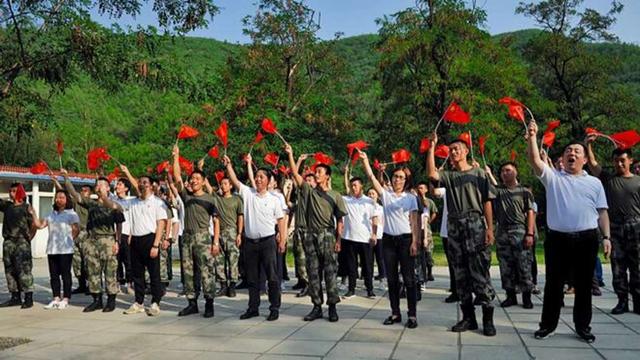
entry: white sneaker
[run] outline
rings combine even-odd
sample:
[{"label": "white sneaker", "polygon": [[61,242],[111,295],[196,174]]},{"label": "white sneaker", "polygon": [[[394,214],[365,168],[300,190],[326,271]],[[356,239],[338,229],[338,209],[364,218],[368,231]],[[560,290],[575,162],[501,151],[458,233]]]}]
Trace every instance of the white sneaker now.
[{"label": "white sneaker", "polygon": [[57,309],[59,305],[59,301],[55,300],[52,300],[48,305],[44,306],[44,309],[48,310]]},{"label": "white sneaker", "polygon": [[128,309],[123,312],[123,313],[128,315],[133,314],[141,313],[145,312],[143,305],[141,305],[136,302],[134,302]]},{"label": "white sneaker", "polygon": [[147,315],[150,316],[156,316],[160,314],[160,309],[158,304],[156,303],[152,303],[150,307],[147,309],[146,310]]},{"label": "white sneaker", "polygon": [[384,280],[379,280],[378,283],[377,287],[379,290],[386,291],[387,289],[386,285]]},{"label": "white sneaker", "polygon": [[58,303],[57,309],[62,310],[66,309],[68,306],[68,301],[63,300]]}]

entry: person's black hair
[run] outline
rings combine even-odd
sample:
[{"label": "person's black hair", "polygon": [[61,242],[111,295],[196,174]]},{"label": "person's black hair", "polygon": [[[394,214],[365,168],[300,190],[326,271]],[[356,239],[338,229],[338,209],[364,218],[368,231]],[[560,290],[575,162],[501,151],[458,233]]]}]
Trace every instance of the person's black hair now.
[{"label": "person's black hair", "polygon": [[130,181],[126,178],[125,177],[121,177],[116,181],[123,183],[123,185],[128,189],[126,190],[130,190],[131,186],[131,185]]},{"label": "person's black hair", "polygon": [[584,142],[577,140],[573,140],[571,141],[563,147],[562,153],[564,154],[564,153],[567,149],[568,148],[573,145],[578,145],[582,147],[585,155],[587,154],[587,147]]},{"label": "person's black hair", "polygon": [[[192,175],[198,174],[204,179],[206,179],[206,176],[204,172],[198,169],[196,169],[189,175],[189,179],[190,179],[194,176]],[[152,178],[150,177],[149,178],[151,183]]]},{"label": "person's black hair", "polygon": [[621,148],[617,148],[612,151],[612,156],[613,158],[621,156],[625,154],[631,159],[633,159],[632,149],[630,148],[623,149]]},{"label": "person's black hair", "polygon": [[18,182],[13,182],[12,184],[11,182],[10,188],[16,188],[21,184]]},{"label": "person's black hair", "polygon": [[255,173],[257,175],[258,172],[264,172],[265,175],[270,182],[271,180],[274,175],[271,169],[265,167],[261,167],[257,169]]},{"label": "person's black hair", "polygon": [[325,170],[325,174],[330,177],[332,175],[332,171],[330,166],[325,164],[318,164],[317,166],[316,164],[316,169],[319,168],[324,168]]},{"label": "person's black hair", "polygon": [[428,183],[426,181],[423,180],[419,181],[416,185],[416,187],[422,185],[424,185],[428,187]]},{"label": "person's black hair", "polygon": [[[145,175],[147,174],[139,176],[139,179],[146,178],[149,180],[150,184],[158,183],[158,179],[151,175]],[[204,178],[204,175],[203,176]]]},{"label": "person's black hair", "polygon": [[108,183],[109,185],[110,183],[107,177],[101,176],[97,178],[96,183],[100,181],[104,181]]},{"label": "person's black hair", "polygon": [[352,177],[349,181],[350,184],[356,182],[361,182],[359,183],[364,184],[363,179],[360,177]]},{"label": "person's black hair", "polygon": [[308,177],[314,177],[315,179],[315,174],[314,174],[310,172],[309,172],[304,175],[304,179],[306,179]]},{"label": "person's black hair", "polygon": [[469,144],[461,139],[456,138],[448,143],[448,146],[450,146],[455,143],[460,143],[464,144],[464,146],[468,149],[466,150],[470,150]]},{"label": "person's black hair", "polygon": [[[65,210],[73,209],[74,205],[72,199],[67,191],[62,189],[56,191],[56,197],[58,193],[62,193],[65,194],[66,200]],[[57,211],[59,211],[56,207],[55,198],[54,196],[54,202],[53,200],[52,208]]]},{"label": "person's black hair", "polygon": [[393,176],[396,172],[401,171],[405,176],[405,182],[404,189],[402,190],[406,191],[413,188],[413,179],[411,170],[407,167],[405,166],[401,166],[403,167],[398,167],[394,169],[393,168],[392,174]]},{"label": "person's black hair", "polygon": [[501,174],[503,168],[507,166],[513,166],[516,171],[518,171],[518,167],[516,163],[511,161],[509,161],[504,163],[499,166],[498,174]]}]

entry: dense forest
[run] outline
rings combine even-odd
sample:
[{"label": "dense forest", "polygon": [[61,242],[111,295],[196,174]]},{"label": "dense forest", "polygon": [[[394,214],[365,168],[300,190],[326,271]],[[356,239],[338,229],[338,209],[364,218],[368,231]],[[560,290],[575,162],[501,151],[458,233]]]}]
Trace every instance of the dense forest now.
[{"label": "dense forest", "polygon": [[[64,142],[63,165],[71,170],[86,171],[86,152],[103,145],[113,157],[140,175],[169,157],[180,125],[187,124],[200,130],[200,137],[179,142],[186,157],[197,162],[216,142],[214,131],[224,119],[229,125],[229,153],[239,167],[241,155],[247,152],[264,117],[271,117],[298,154],[321,151],[335,156],[338,167],[346,162],[346,144],[361,139],[369,142],[370,157],[389,162],[391,152],[404,147],[412,153],[411,167],[420,172],[424,161],[418,150],[421,139],[432,131],[450,101],[455,101],[473,116],[470,125],[443,124],[439,131],[446,140],[470,130],[474,138],[487,135],[486,160],[494,166],[516,154],[516,161],[524,163],[523,125],[510,118],[498,99],[507,95],[518,99],[529,107],[542,129],[549,120],[561,120],[552,152],[570,139],[582,137],[587,126],[607,133],[640,128],[640,46],[619,43],[609,29],[620,10],[615,3],[606,15],[569,10],[564,21],[548,14],[558,4],[574,5],[580,1],[546,1],[518,6],[516,15],[541,19],[539,28],[492,36],[482,29],[486,16],[482,9],[470,8],[463,0],[418,1],[416,7],[378,19],[379,33],[324,41],[317,38],[318,16],[303,1],[260,1],[257,13],[244,19],[245,31],[253,42],[241,45],[179,35],[197,24],[175,22],[178,31],[162,33],[155,29],[104,28],[77,13],[42,30],[47,23],[23,20],[16,38],[17,23],[6,20],[0,25],[0,91],[0,163],[29,166],[41,159],[57,168],[56,141]],[[280,139],[269,135],[252,152],[259,165],[267,152],[282,150]],[[218,160],[208,158],[206,169],[211,173],[222,166]],[[598,149],[602,157],[613,148],[605,141]],[[116,163],[107,161],[104,171],[109,173]]]}]

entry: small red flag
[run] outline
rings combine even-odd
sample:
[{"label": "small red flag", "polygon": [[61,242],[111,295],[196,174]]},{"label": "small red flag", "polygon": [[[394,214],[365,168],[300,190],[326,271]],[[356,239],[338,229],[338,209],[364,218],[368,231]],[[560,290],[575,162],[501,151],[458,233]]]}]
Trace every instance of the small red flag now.
[{"label": "small red flag", "polygon": [[517,154],[515,150],[513,148],[511,151],[510,157],[510,161],[513,162],[516,160]]},{"label": "small red flag", "polygon": [[213,147],[208,151],[207,155],[213,158],[218,158],[219,156],[219,152],[218,145],[217,145]]},{"label": "small red flag", "polygon": [[58,139],[56,145],[56,150],[59,156],[61,157],[64,151],[64,147],[63,143],[61,139]]},{"label": "small red flag", "polygon": [[215,177],[218,184],[220,183],[225,176],[225,172],[223,170],[219,170],[215,172]]},{"label": "small red flag", "polygon": [[378,159],[374,159],[373,165],[376,170],[381,170],[381,165]]},{"label": "small red flag", "polygon": [[185,172],[189,177],[194,170],[194,166],[192,162],[185,158],[181,156],[180,156],[178,160],[181,170]]},{"label": "small red flag", "polygon": [[275,167],[277,166],[279,160],[279,156],[277,153],[273,152],[272,152],[265,155],[264,160],[267,163]]},{"label": "small red flag", "polygon": [[392,153],[392,159],[393,163],[397,164],[400,163],[409,162],[411,157],[411,156],[410,152],[405,149],[400,149]]},{"label": "small red flag", "polygon": [[419,150],[420,154],[424,154],[425,153],[430,149],[431,145],[430,141],[428,137],[425,137],[421,140]]},{"label": "small red flag", "polygon": [[257,144],[261,142],[264,137],[261,131],[258,131],[256,135],[254,140],[254,144]]},{"label": "small red flag", "polygon": [[112,172],[112,174],[114,174],[118,179],[121,176],[121,172],[119,166],[115,166]]},{"label": "small red flag", "polygon": [[87,166],[89,170],[94,171],[98,169],[101,165],[103,161],[106,161],[110,159],[110,157],[107,152],[105,148],[100,147],[89,151],[87,155]]},{"label": "small red flag", "polygon": [[25,189],[23,185],[24,184],[19,183],[17,186],[16,192],[14,198],[17,202],[21,202],[25,200],[27,196]]},{"label": "small red flag", "polygon": [[156,166],[156,170],[158,174],[160,174],[165,171],[168,171],[170,167],[169,161],[163,161]]},{"label": "small red flag", "polygon": [[218,129],[215,130],[215,134],[219,139],[225,148],[227,148],[228,144],[228,126],[226,120],[223,120],[221,124]]},{"label": "small red flag", "polygon": [[117,175],[112,172],[113,173],[110,173],[107,177],[108,182],[111,183],[117,179],[118,177]]},{"label": "small red flag", "polygon": [[597,130],[597,129],[589,127],[588,126],[585,130],[585,133],[589,135],[592,134],[603,134]]},{"label": "small red flag", "polygon": [[560,126],[560,120],[553,120],[548,123],[546,128],[544,132],[545,134],[553,131],[558,127]]},{"label": "small red flag", "polygon": [[325,154],[321,152],[316,152],[314,156],[315,159],[317,163],[326,165],[330,165],[333,164],[333,160],[330,156]]},{"label": "small red flag", "polygon": [[362,140],[358,140],[357,142],[351,143],[347,145],[347,149],[350,156],[352,156],[355,151],[356,153],[356,149],[361,151],[369,146],[369,144]]},{"label": "small red flag", "polygon": [[33,174],[42,174],[46,172],[48,168],[48,166],[45,162],[41,160],[36,163],[30,168],[30,172]]},{"label": "small red flag", "polygon": [[480,152],[483,156],[485,153],[485,146],[487,138],[487,136],[480,136],[478,141],[479,145]]},{"label": "small red flag", "polygon": [[640,134],[635,130],[629,130],[627,131],[621,132],[611,135],[611,137],[617,144],[619,149],[627,149],[631,148],[640,142]]},{"label": "small red flag", "polygon": [[556,134],[553,132],[545,132],[542,139],[542,143],[549,148],[551,148],[556,138]]},{"label": "small red flag", "polygon": [[469,132],[464,132],[459,135],[458,139],[466,143],[468,147],[471,147],[471,136]]},{"label": "small red flag", "polygon": [[508,106],[517,106],[524,107],[524,104],[513,98],[509,97],[504,97],[500,99],[499,98],[499,103],[502,104],[504,104]]},{"label": "small red flag", "polygon": [[199,135],[199,134],[198,130],[192,127],[185,125],[181,125],[178,135],[178,139],[188,139],[193,138]]},{"label": "small red flag", "polygon": [[277,133],[277,129],[274,123],[271,119],[267,118],[264,118],[262,121],[261,127],[263,131],[269,134],[273,134]]},{"label": "small red flag", "polygon": [[439,145],[437,145],[437,146],[434,153],[435,156],[442,159],[446,159],[449,155],[449,148],[447,145],[441,144]]},{"label": "small red flag", "polygon": [[280,165],[278,169],[279,172],[284,175],[287,176],[290,174],[291,170],[287,167],[284,165]]},{"label": "small red flag", "polygon": [[471,119],[469,114],[462,109],[456,102],[452,102],[449,106],[445,112],[443,116],[444,120],[452,123],[461,124],[465,124],[469,123]]},{"label": "small red flag", "polygon": [[509,116],[513,118],[522,122],[526,121],[525,120],[524,109],[525,106],[519,101],[509,97],[504,97],[499,100],[499,104],[504,104],[508,106],[508,112]]}]

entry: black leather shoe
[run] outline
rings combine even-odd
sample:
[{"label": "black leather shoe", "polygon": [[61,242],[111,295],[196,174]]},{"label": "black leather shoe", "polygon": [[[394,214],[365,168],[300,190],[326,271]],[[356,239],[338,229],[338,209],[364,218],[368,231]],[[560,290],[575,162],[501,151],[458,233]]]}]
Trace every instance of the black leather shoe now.
[{"label": "black leather shoe", "polygon": [[591,333],[591,329],[590,328],[586,328],[584,329],[576,329],[576,331],[577,335],[587,343],[592,343],[596,340],[595,336]]},{"label": "black leather shoe", "polygon": [[406,323],[406,327],[410,329],[413,329],[417,327],[418,325],[417,320],[412,318],[409,318]]},{"label": "black leather shoe", "polygon": [[227,296],[228,292],[228,286],[227,288],[226,284],[221,284],[218,290],[215,294],[215,297],[218,297]]},{"label": "black leather shoe", "polygon": [[301,289],[300,290],[296,295],[296,297],[301,298],[299,297],[304,297],[308,296],[308,290],[309,292],[308,286],[306,286]]},{"label": "black leather shoe", "polygon": [[227,293],[226,295],[231,298],[236,297],[236,290],[235,282],[231,282],[228,287],[227,289]]},{"label": "black leather shoe", "polygon": [[471,319],[463,318],[463,319],[453,326],[451,329],[452,332],[464,332],[468,330],[476,330],[478,329],[478,325],[476,320],[475,319]]},{"label": "black leather shoe", "polygon": [[328,318],[329,322],[337,322],[339,319],[336,308],[336,305],[329,305],[328,314]]},{"label": "black leather shoe", "polygon": [[96,310],[101,309],[103,308],[102,295],[103,294],[92,294],[93,298],[93,302],[83,309],[83,312],[92,312]]},{"label": "black leather shoe", "polygon": [[271,310],[269,315],[266,320],[269,321],[274,321],[278,319],[279,317],[279,311],[277,310]]},{"label": "black leather shoe", "polygon": [[259,312],[256,310],[252,310],[248,309],[245,313],[240,316],[240,320],[250,319],[251,318],[259,316]]},{"label": "black leather shoe", "polygon": [[188,305],[178,313],[178,316],[185,316],[198,313],[199,312],[198,308],[197,301],[196,299],[189,299],[188,301]]},{"label": "black leather shoe", "polygon": [[355,292],[352,290],[348,290],[342,297],[346,299],[347,299],[351,298],[355,296]]},{"label": "black leather shoe", "polygon": [[376,294],[372,291],[374,290],[367,290],[367,297],[370,298],[375,298],[376,296]]},{"label": "black leather shoe", "polygon": [[457,296],[458,295],[453,293],[446,298],[444,299],[445,303],[454,303],[459,301],[459,297]]},{"label": "black leather shoe", "polygon": [[10,299],[0,304],[0,308],[17,306],[21,306],[22,304],[21,298],[19,292],[13,292]]},{"label": "black leather shoe", "polygon": [[305,321],[313,321],[317,319],[323,318],[322,309],[320,306],[314,306],[310,313],[306,315],[303,319]]},{"label": "black leather shoe", "polygon": [[543,328],[542,327],[534,333],[534,337],[537,339],[541,340],[546,339],[554,335],[555,333],[555,329],[551,330],[553,329]]},{"label": "black leather shoe", "polygon": [[383,325],[392,325],[398,323],[400,323],[402,320],[400,315],[396,316],[392,315],[388,317],[383,321]]},{"label": "black leather shoe", "polygon": [[629,312],[628,300],[619,300],[619,301],[615,307],[611,310],[611,313],[615,315],[619,315],[624,313]]},{"label": "black leather shoe", "polygon": [[523,292],[522,297],[522,305],[524,309],[531,309],[534,307],[532,302],[531,299],[531,293],[529,292]]},{"label": "black leather shoe", "polygon": [[205,310],[203,316],[205,318],[210,318],[214,316],[214,299],[205,299]]},{"label": "black leather shoe", "polygon": [[492,307],[483,307],[483,334],[486,336],[495,336],[496,334],[496,329],[493,322],[494,308]]},{"label": "black leather shoe", "polygon": [[24,297],[24,301],[21,306],[22,309],[27,309],[33,307],[33,293],[31,292],[26,292]]},{"label": "black leather shoe", "polygon": [[294,285],[293,285],[291,289],[294,290],[301,290],[307,286],[306,282],[300,280]]},{"label": "black leather shoe", "polygon": [[116,298],[116,295],[108,295],[106,304],[103,309],[102,311],[105,312],[110,312],[114,311],[116,306],[115,302]]}]

